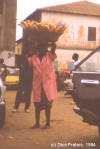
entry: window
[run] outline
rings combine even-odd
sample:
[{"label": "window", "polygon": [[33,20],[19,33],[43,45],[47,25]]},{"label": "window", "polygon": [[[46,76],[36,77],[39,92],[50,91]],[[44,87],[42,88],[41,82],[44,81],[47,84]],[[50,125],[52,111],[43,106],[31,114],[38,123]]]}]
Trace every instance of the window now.
[{"label": "window", "polygon": [[100,49],[97,51],[91,56],[86,60],[85,60],[83,64],[80,65],[82,73],[83,72],[100,72]]},{"label": "window", "polygon": [[96,41],[96,27],[88,27],[88,41]]}]

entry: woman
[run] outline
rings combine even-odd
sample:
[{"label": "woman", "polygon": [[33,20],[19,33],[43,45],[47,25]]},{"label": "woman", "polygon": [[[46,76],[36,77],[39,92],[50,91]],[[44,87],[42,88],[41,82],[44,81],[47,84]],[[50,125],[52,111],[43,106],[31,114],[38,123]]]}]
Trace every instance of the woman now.
[{"label": "woman", "polygon": [[48,44],[46,43],[38,43],[37,47],[36,48],[35,53],[32,57],[32,58],[27,59],[29,60],[30,67],[31,65],[34,69],[33,74],[34,78],[33,79],[33,92],[34,96],[35,114],[36,124],[31,128],[35,129],[33,128],[39,128],[40,126],[40,111],[44,109],[45,109],[46,119],[46,126],[45,124],[44,128],[49,128],[50,126],[50,113],[52,105],[53,100],[56,99],[57,95],[57,89],[56,84],[55,73],[53,63],[54,59],[55,61],[56,56],[55,52],[56,46],[53,42],[51,49],[51,50],[52,51],[48,52]]}]

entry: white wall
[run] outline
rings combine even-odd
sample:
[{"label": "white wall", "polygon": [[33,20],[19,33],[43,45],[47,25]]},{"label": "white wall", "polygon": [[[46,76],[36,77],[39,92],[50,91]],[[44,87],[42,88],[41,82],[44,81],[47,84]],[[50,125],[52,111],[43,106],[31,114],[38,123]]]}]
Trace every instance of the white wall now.
[{"label": "white wall", "polygon": [[[4,63],[8,66],[15,66],[15,54],[13,52],[9,51],[4,51],[0,53],[0,58],[3,58],[4,59]],[[10,52],[10,57],[9,55]]]},{"label": "white wall", "polygon": [[[96,47],[100,44],[100,17],[92,16],[83,15],[69,14],[59,13],[47,12],[43,12],[42,15],[42,20],[43,22],[58,23],[66,24],[67,28],[65,32],[59,39],[58,45],[61,47],[67,48],[71,48],[86,49],[92,49]],[[88,27],[96,27],[96,41],[88,41]]]},{"label": "white wall", "polygon": [[85,51],[81,50],[74,50],[76,49],[72,50],[68,49],[67,50],[63,49],[57,49],[56,51],[57,57],[56,61],[58,61],[58,70],[61,71],[68,69],[68,63],[71,62],[72,62],[72,57],[73,53],[78,53],[79,55],[79,59],[81,60],[87,56],[91,51],[83,50]]},{"label": "white wall", "polygon": [[[72,61],[72,57],[73,53],[78,53],[80,56],[80,60],[81,60],[88,55],[91,51],[91,50],[95,49],[99,44],[100,46],[100,17],[93,16],[81,15],[71,14],[47,12],[43,12],[42,15],[42,22],[55,23],[61,23],[68,27],[67,28],[65,32],[59,39],[57,42],[57,51],[56,49],[57,56],[58,66],[58,70],[64,71],[63,70],[67,69],[68,62]],[[96,41],[88,41],[88,27],[96,27]]]}]

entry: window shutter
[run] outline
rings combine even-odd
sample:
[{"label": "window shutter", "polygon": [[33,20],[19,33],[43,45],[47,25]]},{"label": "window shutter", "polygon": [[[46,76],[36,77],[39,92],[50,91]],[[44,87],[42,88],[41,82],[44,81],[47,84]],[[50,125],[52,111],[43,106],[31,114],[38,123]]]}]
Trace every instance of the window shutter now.
[{"label": "window shutter", "polygon": [[96,27],[88,27],[88,41],[96,41]]}]

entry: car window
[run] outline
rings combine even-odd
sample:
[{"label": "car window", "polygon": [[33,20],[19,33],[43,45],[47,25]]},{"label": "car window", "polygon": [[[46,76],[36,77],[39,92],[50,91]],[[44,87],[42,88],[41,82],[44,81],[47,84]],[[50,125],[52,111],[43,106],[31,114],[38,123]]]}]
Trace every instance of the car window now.
[{"label": "car window", "polygon": [[96,52],[84,62],[84,63],[80,65],[82,73],[83,72],[100,72],[100,50]]}]

